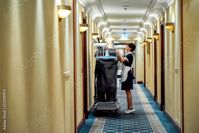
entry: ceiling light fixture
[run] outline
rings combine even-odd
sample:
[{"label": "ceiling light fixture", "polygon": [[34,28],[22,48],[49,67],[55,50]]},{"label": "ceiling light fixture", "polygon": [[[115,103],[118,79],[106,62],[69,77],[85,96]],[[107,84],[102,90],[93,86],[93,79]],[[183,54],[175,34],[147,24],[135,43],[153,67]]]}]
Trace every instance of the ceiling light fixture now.
[{"label": "ceiling light fixture", "polygon": [[143,28],[142,28],[139,30],[145,33],[147,33],[147,29]]},{"label": "ceiling light fixture", "polygon": [[102,29],[102,33],[104,33],[110,31],[110,29],[106,27]]},{"label": "ceiling light fixture", "polygon": [[138,35],[142,37],[143,39],[144,37],[144,33],[143,32],[139,32]]},{"label": "ceiling light fixture", "polygon": [[129,5],[124,5],[122,6],[126,12],[127,8],[128,10]]},{"label": "ceiling light fixture", "polygon": [[100,22],[96,25],[100,28],[102,27],[100,26],[105,26],[106,24],[106,22],[102,22],[104,21]]},{"label": "ceiling light fixture", "polygon": [[123,35],[121,39],[124,40],[128,40],[128,33],[127,35],[125,31],[127,30],[125,29],[123,29]]}]

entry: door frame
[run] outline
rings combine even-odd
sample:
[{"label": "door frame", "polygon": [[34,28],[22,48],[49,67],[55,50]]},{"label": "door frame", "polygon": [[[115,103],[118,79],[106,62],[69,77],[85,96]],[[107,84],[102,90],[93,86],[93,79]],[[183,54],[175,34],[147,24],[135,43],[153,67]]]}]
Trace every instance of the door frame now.
[{"label": "door frame", "polygon": [[160,27],[161,41],[161,97],[160,110],[163,111],[165,110],[165,32],[164,34],[165,30],[165,25],[163,24],[162,23]]},{"label": "door frame", "polygon": [[180,82],[181,80],[180,86],[181,84],[181,125],[182,123],[181,127],[182,125],[181,130],[181,132],[184,133],[184,65],[183,67],[184,61],[184,49],[183,45],[184,46],[183,44],[184,40],[183,38],[184,34],[184,30],[183,26],[184,24],[183,22],[184,18],[183,13],[184,15],[183,10],[183,6],[184,0],[182,0],[181,3],[181,10],[180,8],[181,12],[181,47],[180,51],[181,59],[181,67],[180,65],[181,69],[181,78]]},{"label": "door frame", "polygon": [[76,68],[77,68],[76,59],[77,58],[76,55],[76,43],[77,45],[76,37],[77,39],[76,34],[77,27],[76,24],[77,19],[76,21],[77,12],[76,10],[77,4],[76,0],[73,0],[72,8],[73,16],[73,56],[74,70],[74,74],[73,72],[74,76],[74,129],[75,133],[77,132],[77,121],[76,118],[77,120],[76,111],[77,113],[76,105],[76,100],[77,102],[76,97],[77,81],[77,80],[76,73],[77,75]]}]

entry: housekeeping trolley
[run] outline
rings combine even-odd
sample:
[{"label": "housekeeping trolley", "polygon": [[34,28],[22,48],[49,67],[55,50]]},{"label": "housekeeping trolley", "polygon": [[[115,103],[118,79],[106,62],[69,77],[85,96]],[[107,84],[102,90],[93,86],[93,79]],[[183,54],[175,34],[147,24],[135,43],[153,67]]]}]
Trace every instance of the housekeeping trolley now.
[{"label": "housekeeping trolley", "polygon": [[108,49],[105,47],[98,47],[98,50],[96,56],[95,78],[95,94],[94,98],[95,102],[94,107],[94,113],[98,113],[102,111],[112,111],[116,113],[117,113],[120,107],[119,108],[119,104],[117,100],[117,75],[118,63],[117,59],[116,54],[113,54],[113,49],[111,49],[111,56],[107,55]]}]

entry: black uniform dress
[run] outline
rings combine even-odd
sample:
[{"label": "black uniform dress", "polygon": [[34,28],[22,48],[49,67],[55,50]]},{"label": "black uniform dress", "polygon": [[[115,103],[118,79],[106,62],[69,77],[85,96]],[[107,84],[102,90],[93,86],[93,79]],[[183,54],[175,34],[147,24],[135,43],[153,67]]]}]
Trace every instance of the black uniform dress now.
[{"label": "black uniform dress", "polygon": [[130,52],[126,54],[125,57],[127,59],[124,63],[123,61],[123,65],[121,77],[121,86],[122,84],[121,88],[122,90],[133,89],[133,78],[132,71],[131,67],[133,62],[133,57],[132,52]]}]

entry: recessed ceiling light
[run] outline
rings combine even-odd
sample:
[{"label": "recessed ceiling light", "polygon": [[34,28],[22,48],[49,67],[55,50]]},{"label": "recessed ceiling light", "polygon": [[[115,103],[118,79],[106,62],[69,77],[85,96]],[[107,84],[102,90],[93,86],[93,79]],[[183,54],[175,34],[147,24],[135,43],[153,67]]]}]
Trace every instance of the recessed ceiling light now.
[{"label": "recessed ceiling light", "polygon": [[122,6],[126,12],[127,8],[128,10],[129,5],[124,5]]}]

